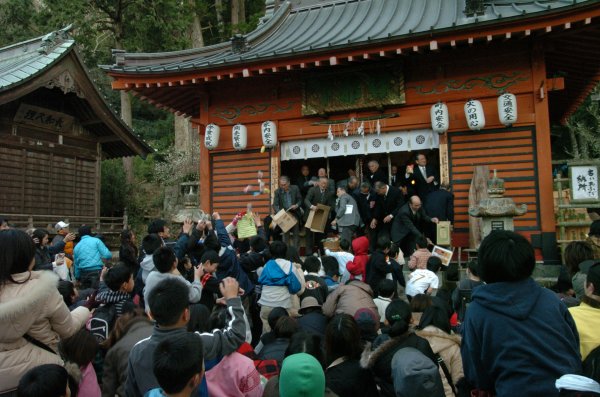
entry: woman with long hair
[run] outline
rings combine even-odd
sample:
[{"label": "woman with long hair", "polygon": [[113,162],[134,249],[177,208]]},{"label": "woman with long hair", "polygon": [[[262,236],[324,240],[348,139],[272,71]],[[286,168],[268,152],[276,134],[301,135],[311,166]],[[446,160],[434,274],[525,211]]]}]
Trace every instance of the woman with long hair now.
[{"label": "woman with long hair", "polygon": [[[15,390],[21,377],[30,369],[42,364],[64,364],[58,353],[58,342],[60,338],[67,338],[82,328],[89,316],[90,310],[86,307],[80,307],[70,312],[57,288],[58,277],[52,272],[44,271],[33,271],[35,260],[35,248],[31,238],[26,233],[19,230],[11,229],[0,231],[0,325],[0,346],[0,394]],[[94,302],[90,301],[88,307]]]},{"label": "woman with long hair", "polygon": [[328,324],[325,335],[325,348],[327,363],[327,367],[325,372],[326,384],[337,396],[353,397],[375,397],[379,395],[373,376],[370,371],[360,367],[360,356],[362,349],[359,327],[353,317],[347,314],[337,314]]},{"label": "woman with long hair", "polygon": [[119,261],[123,262],[131,269],[135,279],[136,276],[139,269],[138,254],[138,249],[136,246],[136,235],[132,230],[128,229],[124,229],[120,235],[121,243],[119,251]]}]

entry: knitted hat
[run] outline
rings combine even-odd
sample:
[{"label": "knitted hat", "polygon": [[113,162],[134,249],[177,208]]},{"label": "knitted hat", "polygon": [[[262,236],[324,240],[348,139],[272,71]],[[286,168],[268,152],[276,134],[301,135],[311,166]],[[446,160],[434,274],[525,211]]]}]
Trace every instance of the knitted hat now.
[{"label": "knitted hat", "polygon": [[392,375],[395,393],[397,397],[427,396],[430,397],[444,397],[445,395],[442,382],[438,368],[434,362],[417,349],[410,347],[399,349],[394,355],[392,361]]},{"label": "knitted hat", "polygon": [[324,397],[325,389],[325,376],[322,368],[316,358],[306,353],[299,353],[288,356],[283,362],[279,378],[279,393],[281,397]]},{"label": "knitted hat", "polygon": [[361,339],[372,342],[378,335],[377,331],[379,330],[380,325],[380,321],[374,311],[368,308],[362,308],[357,310],[354,316],[354,318],[359,328],[361,336]]}]

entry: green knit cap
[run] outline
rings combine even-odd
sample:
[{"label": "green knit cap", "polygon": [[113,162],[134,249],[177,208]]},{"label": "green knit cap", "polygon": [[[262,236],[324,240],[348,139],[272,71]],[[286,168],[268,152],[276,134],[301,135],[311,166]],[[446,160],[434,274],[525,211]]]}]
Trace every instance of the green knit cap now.
[{"label": "green knit cap", "polygon": [[283,362],[279,378],[279,391],[281,397],[323,397],[325,389],[325,376],[321,365],[313,356],[306,353],[299,353],[288,356]]}]

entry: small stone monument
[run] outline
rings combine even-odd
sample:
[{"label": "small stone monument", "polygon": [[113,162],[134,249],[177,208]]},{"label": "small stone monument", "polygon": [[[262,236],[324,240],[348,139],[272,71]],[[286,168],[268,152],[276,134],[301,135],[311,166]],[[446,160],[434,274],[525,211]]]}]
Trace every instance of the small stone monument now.
[{"label": "small stone monument", "polygon": [[512,198],[503,197],[505,191],[503,179],[497,177],[497,173],[495,169],[493,178],[488,181],[488,193],[489,197],[481,199],[478,205],[469,208],[469,214],[474,217],[481,217],[483,222],[482,233],[482,239],[494,230],[514,230],[513,218],[516,216],[522,216],[527,212],[527,208],[526,204],[516,205]]}]

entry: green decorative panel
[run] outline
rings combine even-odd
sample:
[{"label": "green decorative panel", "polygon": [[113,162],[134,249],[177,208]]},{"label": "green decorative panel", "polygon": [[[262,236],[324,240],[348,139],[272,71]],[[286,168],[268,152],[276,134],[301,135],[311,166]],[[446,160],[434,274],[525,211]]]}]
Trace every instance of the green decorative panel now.
[{"label": "green decorative panel", "polygon": [[371,108],[378,108],[396,105],[401,105],[405,103],[405,96],[403,72],[400,65],[395,64],[382,67],[356,69],[331,73],[312,74],[305,80],[304,84],[302,110],[302,115],[315,115]]}]

